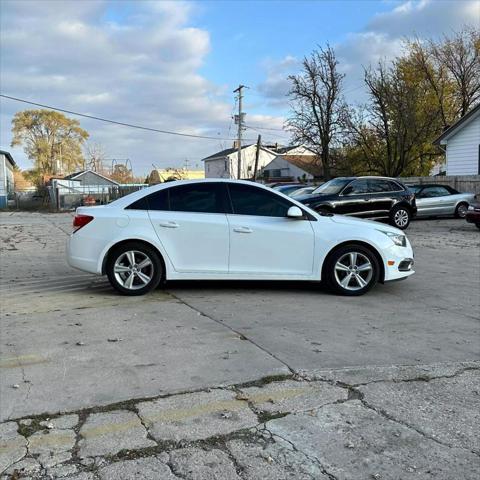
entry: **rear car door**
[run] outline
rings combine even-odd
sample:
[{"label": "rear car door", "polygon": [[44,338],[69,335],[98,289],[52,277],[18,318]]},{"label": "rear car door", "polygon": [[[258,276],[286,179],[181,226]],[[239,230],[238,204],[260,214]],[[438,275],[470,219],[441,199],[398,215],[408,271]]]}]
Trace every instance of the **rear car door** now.
[{"label": "rear car door", "polygon": [[230,231],[230,257],[229,268],[230,274],[251,274],[257,278],[263,275],[291,275],[310,276],[313,270],[314,234],[310,221],[306,217],[302,219],[292,219],[287,217],[287,211],[294,204],[279,195],[262,188],[243,184],[229,183],[228,185],[233,213],[227,215]]},{"label": "rear car door", "polygon": [[148,197],[150,219],[159,239],[163,246],[175,270],[179,272],[212,273],[228,273],[229,243],[229,230],[226,215],[227,195],[224,183],[204,182],[173,186]]},{"label": "rear car door", "polygon": [[[369,189],[369,194],[370,198],[369,203],[369,217],[374,218],[381,218],[388,217],[392,206],[395,202],[395,195],[392,190],[394,190],[394,183],[385,179],[368,179]],[[401,189],[397,186],[397,190]]]}]

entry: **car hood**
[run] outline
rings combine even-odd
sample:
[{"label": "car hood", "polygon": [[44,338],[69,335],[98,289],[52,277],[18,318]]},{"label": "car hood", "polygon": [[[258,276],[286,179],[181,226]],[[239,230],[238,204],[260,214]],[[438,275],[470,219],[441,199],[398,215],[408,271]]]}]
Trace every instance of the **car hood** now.
[{"label": "car hood", "polygon": [[339,215],[333,215],[331,218],[332,221],[339,224],[348,225],[354,227],[371,227],[372,229],[379,230],[386,232],[391,232],[397,234],[405,235],[405,232],[401,230],[386,224],[375,221],[368,220],[351,217],[347,216]]}]

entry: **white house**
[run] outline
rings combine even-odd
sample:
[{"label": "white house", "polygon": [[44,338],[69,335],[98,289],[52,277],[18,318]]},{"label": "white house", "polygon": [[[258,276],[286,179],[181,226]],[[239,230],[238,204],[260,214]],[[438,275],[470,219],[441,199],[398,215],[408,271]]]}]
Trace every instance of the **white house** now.
[{"label": "white house", "polygon": [[446,157],[446,175],[480,175],[480,103],[460,119],[441,134],[433,143],[438,145],[445,151]]},{"label": "white house", "polygon": [[[205,178],[237,178],[238,160],[238,149],[234,147],[226,149],[209,156],[203,159],[205,172]],[[256,153],[257,149],[256,144],[242,146],[241,153],[241,178],[252,178],[254,173]],[[258,162],[258,172],[274,158],[277,154],[273,151],[265,147],[261,146],[260,148]]]},{"label": "white house", "polygon": [[13,171],[16,164],[12,157],[10,153],[6,151],[0,150],[0,208],[7,208],[9,196],[13,194],[14,188],[14,178]]},{"label": "white house", "polygon": [[265,166],[261,173],[262,177],[267,181],[296,181],[300,179],[307,180],[312,180],[323,176],[323,171],[320,160],[316,154],[311,150],[301,144],[300,146],[287,147],[278,149],[277,154],[274,159]]}]

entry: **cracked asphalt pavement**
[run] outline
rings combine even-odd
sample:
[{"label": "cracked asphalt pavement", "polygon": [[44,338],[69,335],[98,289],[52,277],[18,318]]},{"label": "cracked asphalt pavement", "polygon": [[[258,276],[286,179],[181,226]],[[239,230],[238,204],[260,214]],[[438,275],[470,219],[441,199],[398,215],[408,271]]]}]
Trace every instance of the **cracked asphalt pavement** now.
[{"label": "cracked asphalt pavement", "polygon": [[4,213],[0,213],[0,283],[1,317],[0,340],[0,478],[101,480],[158,479],[476,479],[480,470],[480,318],[480,236],[476,228],[456,219],[414,221],[407,232],[415,249],[417,274],[403,282],[381,285],[362,298],[339,298],[312,284],[243,282],[174,282],[146,297],[126,298],[113,293],[106,279],[69,269],[64,260],[64,244],[72,222],[70,214]]}]

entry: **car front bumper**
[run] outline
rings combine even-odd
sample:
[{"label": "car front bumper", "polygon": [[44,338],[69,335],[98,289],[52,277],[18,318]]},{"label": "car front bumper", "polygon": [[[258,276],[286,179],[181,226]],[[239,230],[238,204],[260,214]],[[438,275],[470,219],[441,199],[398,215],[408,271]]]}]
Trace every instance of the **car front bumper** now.
[{"label": "car front bumper", "polygon": [[407,244],[405,247],[393,245],[383,251],[384,259],[384,282],[386,282],[403,279],[415,273],[414,268],[414,253],[411,245],[407,238]]}]

